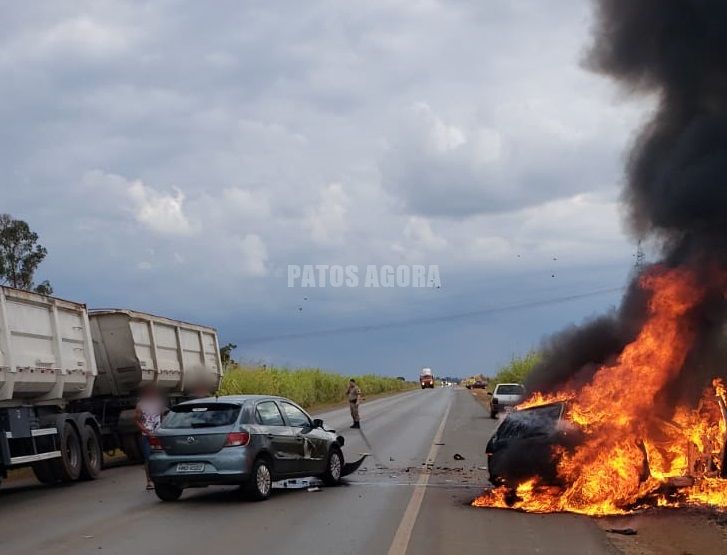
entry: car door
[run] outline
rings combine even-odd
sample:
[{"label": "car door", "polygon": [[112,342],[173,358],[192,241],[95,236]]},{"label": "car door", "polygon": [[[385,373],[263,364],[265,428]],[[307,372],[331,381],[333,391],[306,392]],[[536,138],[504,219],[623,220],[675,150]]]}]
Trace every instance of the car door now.
[{"label": "car door", "polygon": [[327,453],[324,442],[314,427],[310,418],[301,408],[290,402],[281,401],[280,405],[297,442],[296,451],[299,460],[298,464],[301,473],[314,474],[322,472],[325,467],[325,460]]},{"label": "car door", "polygon": [[261,429],[265,442],[269,447],[274,458],[274,472],[279,475],[297,473],[299,443],[295,436],[293,431],[287,424],[278,406],[273,399],[258,402],[255,409],[255,418]]}]

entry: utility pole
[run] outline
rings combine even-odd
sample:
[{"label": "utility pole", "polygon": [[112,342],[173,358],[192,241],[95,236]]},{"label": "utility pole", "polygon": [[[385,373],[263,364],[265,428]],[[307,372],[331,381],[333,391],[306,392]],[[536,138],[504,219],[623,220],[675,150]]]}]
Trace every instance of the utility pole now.
[{"label": "utility pole", "polygon": [[637,244],[637,250],[635,256],[635,267],[638,271],[642,270],[645,262],[645,254],[642,248],[642,243],[640,239]]}]

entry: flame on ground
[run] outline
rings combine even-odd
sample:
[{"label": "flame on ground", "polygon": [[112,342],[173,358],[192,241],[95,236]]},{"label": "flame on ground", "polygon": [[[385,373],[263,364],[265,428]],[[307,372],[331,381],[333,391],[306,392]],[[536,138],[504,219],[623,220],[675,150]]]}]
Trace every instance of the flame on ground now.
[{"label": "flame on ground", "polygon": [[536,478],[525,481],[512,488],[501,486],[487,492],[472,503],[476,506],[519,509],[530,512],[571,512],[592,515],[623,514],[651,506],[703,505],[727,509],[727,480],[720,478],[724,471],[727,411],[727,393],[724,383],[716,378],[696,407],[677,406],[667,421],[656,416],[655,399],[682,370],[695,338],[693,311],[705,297],[705,290],[690,270],[655,268],[641,278],[641,286],[651,293],[647,319],[634,341],[625,347],[615,363],[599,367],[588,384],[577,390],[567,385],[552,395],[533,394],[518,410],[557,401],[566,401],[565,418],[582,430],[585,439],[573,451],[555,450],[559,487],[543,483]]}]

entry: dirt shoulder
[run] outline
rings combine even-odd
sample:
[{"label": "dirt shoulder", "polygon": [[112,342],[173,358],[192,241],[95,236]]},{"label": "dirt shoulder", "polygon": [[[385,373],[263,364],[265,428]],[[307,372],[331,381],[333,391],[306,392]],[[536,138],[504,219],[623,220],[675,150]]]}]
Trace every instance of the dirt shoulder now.
[{"label": "dirt shoulder", "polygon": [[[620,517],[610,517],[597,519],[597,523],[607,534],[612,544],[626,555],[722,555],[727,553],[727,515],[687,509],[660,509],[640,514]],[[636,535],[624,535],[607,531],[610,529],[632,529]]]}]

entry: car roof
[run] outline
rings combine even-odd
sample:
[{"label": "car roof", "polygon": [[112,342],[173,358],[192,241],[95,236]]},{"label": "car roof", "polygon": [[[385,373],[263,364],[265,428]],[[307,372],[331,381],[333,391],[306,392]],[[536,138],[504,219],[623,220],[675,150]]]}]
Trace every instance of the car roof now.
[{"label": "car roof", "polygon": [[272,399],[291,402],[295,403],[289,399],[273,395],[224,395],[222,396],[216,396],[201,398],[190,400],[180,404],[212,403],[216,402],[220,402],[243,405],[245,403],[249,401],[266,400]]},{"label": "car roof", "polygon": [[503,386],[515,386],[524,387],[523,384],[517,383],[498,383],[496,387]]},{"label": "car roof", "polygon": [[567,402],[564,401],[554,401],[546,404],[536,405],[521,409],[519,409],[510,414],[518,413],[521,414],[525,414],[529,412],[536,412],[540,411],[554,407],[558,407],[563,408]]}]

